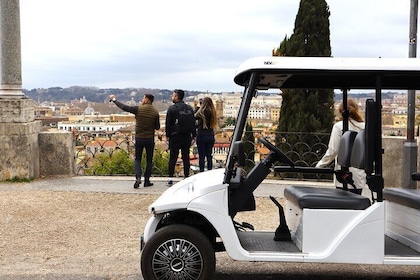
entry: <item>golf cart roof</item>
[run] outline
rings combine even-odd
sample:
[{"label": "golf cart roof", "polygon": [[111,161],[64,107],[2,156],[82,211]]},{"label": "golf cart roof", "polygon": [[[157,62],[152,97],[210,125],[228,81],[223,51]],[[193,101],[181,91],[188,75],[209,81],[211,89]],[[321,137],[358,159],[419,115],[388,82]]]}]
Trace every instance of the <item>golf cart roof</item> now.
[{"label": "golf cart roof", "polygon": [[[239,66],[234,79],[235,83],[241,86],[248,86],[252,72],[260,75],[255,89],[290,88],[339,89],[376,89],[378,86],[382,89],[397,89],[401,90],[416,89],[420,89],[420,59],[412,58],[344,58],[322,57],[255,57],[247,60]],[[379,86],[376,77],[381,77]]]}]

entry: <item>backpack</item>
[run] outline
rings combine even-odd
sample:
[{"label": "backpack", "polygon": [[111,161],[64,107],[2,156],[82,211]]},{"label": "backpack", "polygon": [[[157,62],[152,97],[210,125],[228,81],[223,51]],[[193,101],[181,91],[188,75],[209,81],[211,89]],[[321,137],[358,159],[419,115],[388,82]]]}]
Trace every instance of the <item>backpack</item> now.
[{"label": "backpack", "polygon": [[191,106],[188,105],[184,103],[181,103],[177,104],[177,112],[175,122],[175,130],[176,134],[187,134],[192,133],[195,129],[195,121],[194,112]]}]

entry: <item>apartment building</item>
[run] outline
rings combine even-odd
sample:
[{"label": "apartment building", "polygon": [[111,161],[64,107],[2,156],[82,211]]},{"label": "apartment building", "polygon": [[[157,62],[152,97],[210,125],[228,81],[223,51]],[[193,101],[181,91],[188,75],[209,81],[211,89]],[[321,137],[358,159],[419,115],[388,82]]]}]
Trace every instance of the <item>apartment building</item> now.
[{"label": "apartment building", "polygon": [[[270,95],[262,95],[252,100],[249,111],[248,116],[249,119],[271,119],[277,117],[276,121],[278,120],[279,110],[281,106],[282,100],[282,96],[275,94]],[[223,93],[212,99],[222,103],[223,113],[223,117],[228,118],[226,117],[236,118],[237,114],[238,114],[242,96],[242,93]]]},{"label": "apartment building", "polygon": [[92,136],[97,137],[103,137],[107,134],[116,132],[124,128],[133,124],[132,122],[108,122],[100,121],[96,122],[92,121],[82,121],[74,122],[68,121],[64,121],[57,124],[57,128],[60,130],[72,131],[85,132],[89,132]]}]

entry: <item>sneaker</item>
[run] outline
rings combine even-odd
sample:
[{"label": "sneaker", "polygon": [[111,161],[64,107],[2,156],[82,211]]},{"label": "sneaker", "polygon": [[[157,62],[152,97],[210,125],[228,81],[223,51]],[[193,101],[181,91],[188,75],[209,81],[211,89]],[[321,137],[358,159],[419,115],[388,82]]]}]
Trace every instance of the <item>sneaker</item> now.
[{"label": "sneaker", "polygon": [[173,184],[173,182],[170,178],[167,182],[166,186],[171,187]]},{"label": "sneaker", "polygon": [[149,187],[155,185],[149,181],[144,183],[144,187]]},{"label": "sneaker", "polygon": [[139,187],[141,183],[141,178],[138,178],[134,184],[134,188],[136,189],[139,188]]}]

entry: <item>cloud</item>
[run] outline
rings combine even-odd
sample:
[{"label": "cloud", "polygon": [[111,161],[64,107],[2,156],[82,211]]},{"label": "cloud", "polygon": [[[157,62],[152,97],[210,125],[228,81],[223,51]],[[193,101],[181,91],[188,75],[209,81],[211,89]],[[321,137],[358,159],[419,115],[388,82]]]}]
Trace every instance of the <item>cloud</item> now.
[{"label": "cloud", "polygon": [[[20,0],[21,13],[23,84],[25,88],[80,85],[103,87],[183,88],[191,90],[214,91],[241,91],[233,82],[233,74],[241,62],[252,56],[270,56],[272,49],[280,44],[286,34],[291,36],[299,4],[298,0],[228,1],[194,1],[180,0],[176,1],[100,0]],[[406,57],[408,53],[408,24],[409,0],[362,1],[358,0],[329,0],[332,52],[334,56],[365,57]]]},{"label": "cloud", "polygon": [[408,57],[408,41],[410,1],[385,0],[383,1],[368,1],[354,0],[349,6],[349,1],[330,0],[328,1],[331,13],[330,20],[330,25],[333,55],[339,57],[345,56],[350,57]]}]

